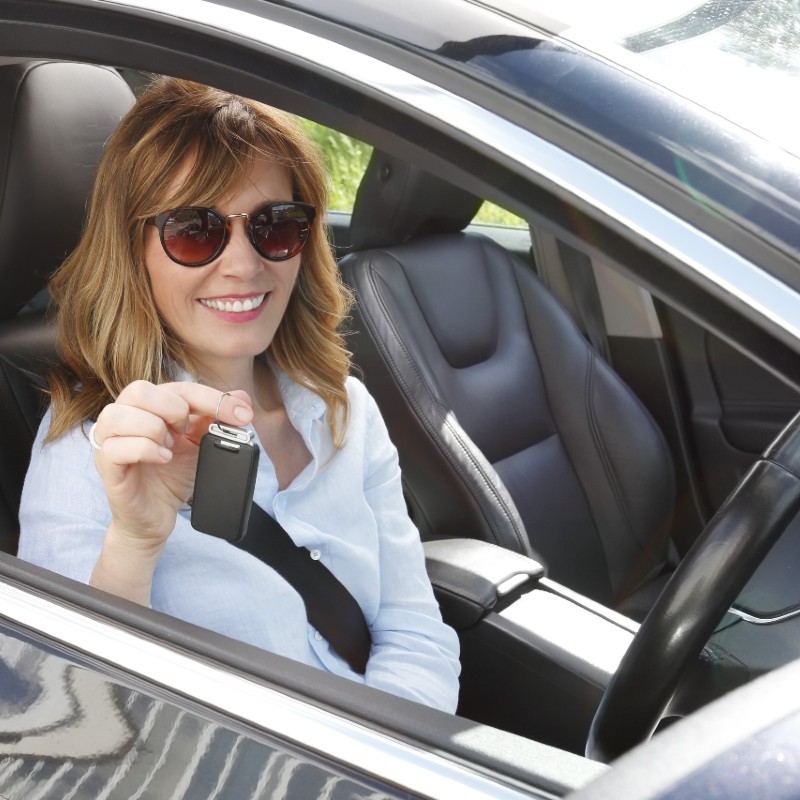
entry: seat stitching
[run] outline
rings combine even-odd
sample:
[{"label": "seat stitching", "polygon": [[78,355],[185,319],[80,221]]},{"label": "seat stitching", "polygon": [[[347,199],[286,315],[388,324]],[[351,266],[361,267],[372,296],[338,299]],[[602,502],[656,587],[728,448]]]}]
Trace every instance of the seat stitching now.
[{"label": "seat stitching", "polygon": [[[403,390],[404,395],[415,411],[418,418],[460,478],[472,496],[477,498],[468,481],[449,454],[449,448],[445,447],[435,428],[430,424],[420,409],[396,364],[389,353],[382,347],[386,360],[391,366],[393,374]],[[523,551],[526,549],[518,527],[508,512],[506,505],[499,496],[493,484],[480,464],[476,462],[472,453],[459,433],[448,420],[445,413],[443,422],[453,436],[462,451],[470,461],[489,493],[493,496],[501,511],[509,523]],[[396,328],[389,314],[383,297],[377,290],[377,281],[380,277],[370,265],[370,275],[376,278],[373,284],[377,298],[399,346],[422,385],[439,408],[445,410],[417,368]],[[491,519],[487,519],[496,541],[500,542],[497,530]]]},{"label": "seat stitching", "polygon": [[612,490],[616,503],[631,533],[633,533],[633,527],[623,497],[617,474],[611,458],[602,436],[602,430],[597,418],[596,409],[593,401],[595,377],[598,358],[594,350],[590,350],[588,367],[586,374],[586,391],[585,402],[589,427],[596,449]]},{"label": "seat stitching", "polygon": [[[360,304],[360,310],[391,371],[400,386],[407,401],[411,405],[426,431],[458,475],[473,498],[478,499],[468,480],[461,473],[438,434],[421,411],[393,358],[379,337],[375,335],[375,326],[374,321],[366,309]],[[366,277],[384,314],[384,318],[390,327],[397,343],[420,382],[437,406],[444,408],[418,370],[389,313],[383,296],[378,287],[378,281],[386,285],[372,264],[368,264]],[[492,496],[510,525],[522,552],[527,550],[522,534],[488,476],[463,441],[457,430],[444,417],[444,424],[453,435],[457,443],[472,464],[485,487]],[[501,540],[495,524],[484,516],[498,544]],[[397,269],[403,269],[394,255],[385,251],[380,251],[390,257],[397,263]]]},{"label": "seat stitching", "polygon": [[[592,528],[595,538],[599,544],[604,564],[609,591],[614,592],[610,582],[608,557],[587,492],[579,473],[575,466],[573,456],[557,423],[555,433],[564,448],[565,453],[581,489],[592,519],[593,524]],[[525,317],[528,334],[531,345],[538,358],[538,349],[531,321],[536,318],[536,313],[521,284],[520,277],[525,271],[515,269],[512,261],[512,268],[511,273],[517,287],[518,292],[525,311]],[[548,405],[552,410],[554,406],[549,380],[545,379],[544,386]],[[556,417],[551,409],[551,416]],[[546,372],[543,364],[542,369]]]}]

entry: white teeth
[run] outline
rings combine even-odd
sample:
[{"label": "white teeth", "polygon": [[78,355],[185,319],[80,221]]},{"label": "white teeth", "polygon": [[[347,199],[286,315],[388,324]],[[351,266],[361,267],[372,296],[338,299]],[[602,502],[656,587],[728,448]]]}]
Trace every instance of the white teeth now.
[{"label": "white teeth", "polygon": [[262,294],[257,296],[243,300],[227,301],[212,299],[201,299],[200,302],[207,307],[221,311],[237,313],[249,311],[259,307],[263,302],[266,295]]}]

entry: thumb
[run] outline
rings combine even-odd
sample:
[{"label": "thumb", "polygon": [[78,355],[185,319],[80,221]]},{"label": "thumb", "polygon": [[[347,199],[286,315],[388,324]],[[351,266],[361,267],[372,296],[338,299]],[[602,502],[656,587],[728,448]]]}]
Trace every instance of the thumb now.
[{"label": "thumb", "polygon": [[189,422],[185,436],[197,445],[201,437],[207,433],[210,425],[215,422],[225,425],[240,427],[249,423],[253,418],[251,398],[245,390],[234,390],[222,393],[218,404],[216,417],[202,414],[190,415]]}]

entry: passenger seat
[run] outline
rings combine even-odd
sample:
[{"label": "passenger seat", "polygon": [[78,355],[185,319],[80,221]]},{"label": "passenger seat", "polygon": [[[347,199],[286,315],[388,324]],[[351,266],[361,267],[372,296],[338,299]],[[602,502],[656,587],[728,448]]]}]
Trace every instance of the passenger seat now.
[{"label": "passenger seat", "polygon": [[354,251],[341,260],[342,275],[357,297],[351,342],[355,358],[380,406],[399,452],[408,504],[424,539],[462,537],[481,539],[536,558],[547,566],[549,576],[571,589],[641,620],[669,577],[668,537],[675,498],[672,458],[659,429],[641,403],[591,347],[567,313],[526,264],[483,235],[464,233],[481,200],[385,153],[374,152],[360,187],[353,212],[351,234]]}]

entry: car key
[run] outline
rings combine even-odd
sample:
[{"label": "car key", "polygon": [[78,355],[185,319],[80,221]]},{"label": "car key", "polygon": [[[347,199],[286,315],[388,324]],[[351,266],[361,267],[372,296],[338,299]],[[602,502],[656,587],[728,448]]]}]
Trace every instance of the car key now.
[{"label": "car key", "polygon": [[234,542],[241,541],[247,528],[254,491],[259,453],[259,447],[252,439],[252,434],[244,429],[225,425],[218,422],[211,423],[208,433],[201,440],[192,502],[191,523],[196,530]]}]

